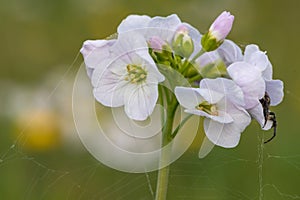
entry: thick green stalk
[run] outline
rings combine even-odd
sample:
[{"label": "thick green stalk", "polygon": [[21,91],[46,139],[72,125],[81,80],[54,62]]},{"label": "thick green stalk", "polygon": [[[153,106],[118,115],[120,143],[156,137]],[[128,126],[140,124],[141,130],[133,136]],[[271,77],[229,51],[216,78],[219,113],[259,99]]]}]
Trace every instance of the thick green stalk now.
[{"label": "thick green stalk", "polygon": [[171,137],[172,133],[173,123],[176,110],[178,103],[175,97],[173,100],[167,107],[167,113],[165,126],[163,128],[162,137],[162,148],[160,160],[160,166],[164,166],[166,167],[160,169],[158,173],[156,195],[155,199],[158,200],[166,200],[167,194],[168,185],[169,171],[169,164],[171,153],[171,148],[169,145],[167,148],[163,148],[173,139]]}]

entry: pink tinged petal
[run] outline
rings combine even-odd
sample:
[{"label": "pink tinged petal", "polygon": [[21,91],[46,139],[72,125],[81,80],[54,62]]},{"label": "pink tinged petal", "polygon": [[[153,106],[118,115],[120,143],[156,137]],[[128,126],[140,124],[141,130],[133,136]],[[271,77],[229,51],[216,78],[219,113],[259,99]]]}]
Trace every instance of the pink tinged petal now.
[{"label": "pink tinged petal", "polygon": [[240,87],[238,87],[236,83],[235,83],[231,80],[223,78],[218,78],[216,79],[203,79],[200,83],[200,88],[205,88],[211,90],[216,91],[225,95],[226,100],[227,99],[234,104],[238,106],[243,106],[245,105],[243,92]]},{"label": "pink tinged petal", "polygon": [[209,30],[209,32],[218,40],[216,41],[221,41],[225,39],[229,33],[231,31],[234,19],[234,16],[232,15],[228,12],[224,11],[218,16],[211,26]]},{"label": "pink tinged petal", "polygon": [[111,54],[109,49],[115,42],[115,40],[88,40],[84,42],[82,47],[80,51],[82,53],[89,77],[91,77],[93,70],[97,67],[102,67],[103,65],[102,66],[103,61],[107,59],[110,55]]},{"label": "pink tinged petal", "polygon": [[152,37],[148,40],[148,41],[150,48],[151,48],[156,51],[161,51],[163,49],[163,45],[164,45],[167,43],[160,38],[161,37],[154,36]]},{"label": "pink tinged petal", "polygon": [[266,81],[266,91],[268,94],[271,100],[270,106],[275,106],[282,102],[284,96],[283,89],[283,82],[280,80],[268,80],[270,81]]},{"label": "pink tinged petal", "polygon": [[148,26],[146,25],[150,22],[151,18],[149,16],[143,15],[130,15],[125,19],[124,19],[118,27],[117,31],[120,33],[131,31],[144,31],[146,30],[142,30]]},{"label": "pink tinged petal", "polygon": [[196,88],[180,87],[176,87],[175,90],[175,95],[180,105],[189,110],[195,110],[195,107],[205,100],[202,96],[198,93]]},{"label": "pink tinged petal", "polygon": [[157,101],[158,97],[158,91],[157,84],[145,84],[137,85],[131,84],[129,85],[131,86],[126,88],[126,92],[124,95],[125,99],[124,100],[125,107],[125,111],[129,118],[136,120],[146,120],[148,116],[150,116],[152,113]]},{"label": "pink tinged petal", "polygon": [[217,49],[217,51],[219,55],[222,59],[226,65],[227,66],[228,66],[234,62],[241,61],[243,60],[243,57],[242,52],[239,46],[238,46],[233,42],[230,40],[224,40],[223,44]]},{"label": "pink tinged petal", "polygon": [[232,123],[226,124],[221,123],[214,121],[210,119],[205,119],[204,122],[204,128],[206,135],[211,142],[219,146],[227,148],[232,148],[238,145],[240,138],[241,132],[243,132],[246,127],[250,124],[251,120],[250,116],[249,115],[246,111],[238,110],[240,109],[234,109],[230,114],[234,121]]},{"label": "pink tinged petal", "polygon": [[265,82],[261,76],[261,72],[251,65],[245,62],[237,62],[230,65],[227,69],[228,73],[233,80],[242,90],[244,94],[245,102],[245,109],[249,109],[252,108],[258,104],[258,100],[262,98],[264,96],[265,92],[265,87],[266,89]]}]

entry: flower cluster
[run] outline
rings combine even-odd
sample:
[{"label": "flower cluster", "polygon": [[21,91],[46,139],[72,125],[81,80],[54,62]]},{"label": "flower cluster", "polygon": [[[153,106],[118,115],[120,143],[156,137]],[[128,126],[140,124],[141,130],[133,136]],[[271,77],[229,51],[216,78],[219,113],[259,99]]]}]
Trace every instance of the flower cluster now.
[{"label": "flower cluster", "polygon": [[[106,106],[113,107],[123,106],[128,117],[135,120],[145,120],[152,112],[159,98],[166,99],[166,109],[176,109],[177,105],[181,105],[187,113],[204,117],[204,131],[209,140],[215,144],[227,148],[234,147],[238,144],[241,134],[250,123],[252,118],[256,119],[263,129],[270,129],[273,125],[268,106],[276,106],[283,100],[283,81],[272,79],[272,66],[265,52],[260,50],[257,45],[251,44],[242,49],[232,41],[225,39],[232,28],[234,17],[228,12],[223,12],[213,23],[206,34],[202,35],[192,26],[183,22],[175,14],[165,17],[155,17],[131,15],[122,21],[117,30],[116,37],[102,40],[91,40],[85,41],[81,50],[86,65],[87,73],[91,80],[94,89],[93,93],[97,101]],[[164,82],[170,83],[170,88],[166,90],[159,89]],[[261,102],[266,99],[266,104]],[[184,78],[184,82],[179,78]]]}]

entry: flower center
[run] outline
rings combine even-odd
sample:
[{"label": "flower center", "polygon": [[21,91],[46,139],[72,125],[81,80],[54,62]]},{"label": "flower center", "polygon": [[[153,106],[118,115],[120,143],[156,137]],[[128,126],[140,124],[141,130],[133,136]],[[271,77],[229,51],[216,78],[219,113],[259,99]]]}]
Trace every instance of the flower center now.
[{"label": "flower center", "polygon": [[218,113],[217,108],[215,104],[210,104],[206,101],[201,102],[198,106],[197,104],[196,109],[203,111],[211,115],[218,116]]},{"label": "flower center", "polygon": [[147,76],[147,72],[140,66],[136,65],[131,65],[129,64],[126,66],[128,74],[127,75],[125,78],[126,81],[130,81],[132,83],[137,84],[142,83],[146,80]]}]

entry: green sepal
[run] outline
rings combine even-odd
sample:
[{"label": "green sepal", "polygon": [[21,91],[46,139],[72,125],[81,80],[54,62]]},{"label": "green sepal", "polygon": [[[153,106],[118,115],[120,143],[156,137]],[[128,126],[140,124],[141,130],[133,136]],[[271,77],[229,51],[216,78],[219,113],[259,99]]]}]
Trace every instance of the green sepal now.
[{"label": "green sepal", "polygon": [[223,42],[224,41],[217,41],[215,37],[213,37],[209,32],[204,35],[203,36],[201,40],[201,44],[203,48],[207,52],[213,51],[217,49]]}]

